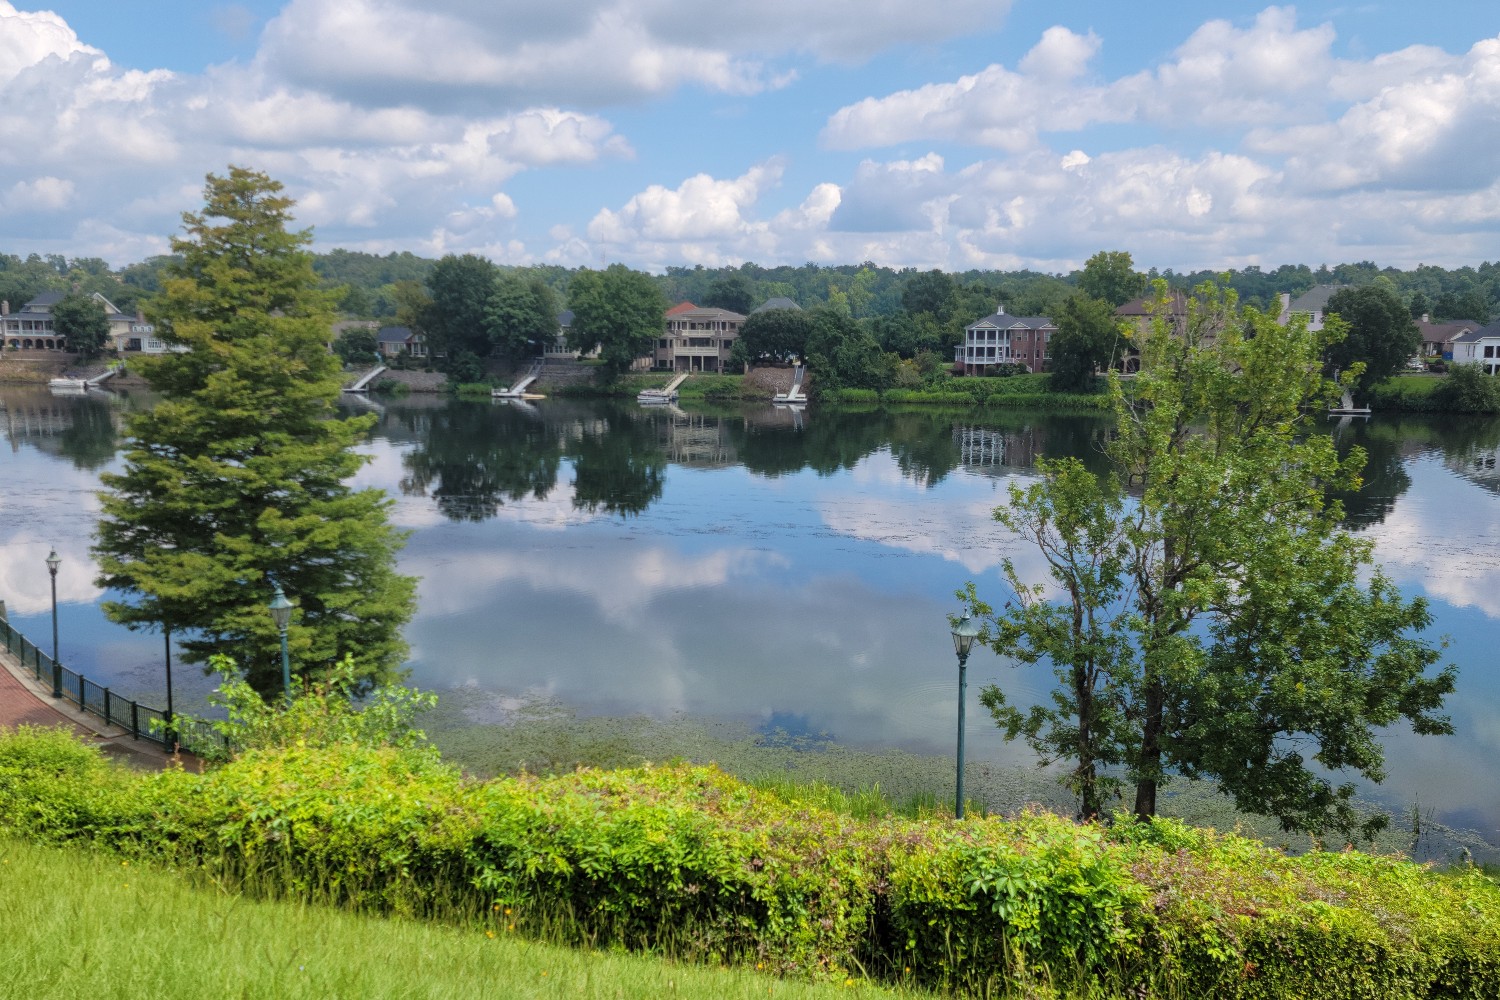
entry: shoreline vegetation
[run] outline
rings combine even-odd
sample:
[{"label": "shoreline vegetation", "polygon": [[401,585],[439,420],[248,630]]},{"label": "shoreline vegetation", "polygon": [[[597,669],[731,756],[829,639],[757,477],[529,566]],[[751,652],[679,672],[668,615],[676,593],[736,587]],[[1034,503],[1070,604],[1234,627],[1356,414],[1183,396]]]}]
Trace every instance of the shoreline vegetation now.
[{"label": "shoreline vegetation", "polygon": [[[866,406],[904,405],[941,407],[1035,409],[1077,413],[1109,412],[1107,393],[1073,393],[1050,391],[1046,374],[1021,374],[999,377],[949,377],[936,388],[843,389],[816,400],[819,405]],[[1461,399],[1458,406],[1446,405],[1433,395],[1446,376],[1416,374],[1397,375],[1373,388],[1367,402],[1375,414],[1500,414],[1500,380],[1491,394]],[[745,375],[694,374],[679,390],[683,402],[770,402],[773,392],[747,382]],[[566,397],[631,399],[642,389],[661,388],[672,378],[672,372],[628,374],[610,385],[579,383],[543,387],[545,394]],[[0,367],[0,384],[41,385],[72,365],[71,354],[52,358],[8,359]],[[507,379],[497,381],[412,388],[394,379],[383,379],[373,388],[377,395],[401,397],[420,391],[449,392],[463,399],[489,398],[491,388]],[[145,384],[132,377],[120,384],[133,387]]]},{"label": "shoreline vegetation", "polygon": [[[843,389],[813,397],[816,405],[863,406],[907,405],[957,408],[1028,409],[1083,413],[1109,413],[1108,392],[1080,393],[1051,391],[1046,374],[1019,374],[1000,377],[948,377],[929,388]],[[1500,381],[1493,392],[1476,399],[1460,398],[1456,405],[1446,403],[1435,391],[1444,383],[1444,377],[1429,375],[1398,375],[1372,389],[1367,403],[1375,414],[1412,414],[1445,413],[1470,415],[1500,413]],[[678,389],[683,402],[771,402],[774,392],[749,382],[744,375],[695,374]],[[577,382],[554,386],[539,383],[541,393],[560,397],[633,399],[642,389],[660,389],[672,379],[672,372],[627,374],[609,385]],[[466,383],[449,390],[465,399],[488,398],[495,383]]]},{"label": "shoreline vegetation", "polygon": [[[580,716],[553,702],[530,702],[459,690],[441,696],[423,723],[428,737],[447,761],[482,779],[522,773],[552,775],[580,768],[621,769],[666,762],[712,765],[749,784],[767,788],[815,787],[865,815],[892,809],[913,817],[952,816],[955,765],[950,754],[926,754],[890,748],[869,750],[843,745],[823,734],[758,731],[739,723],[690,719],[657,720],[646,717]],[[966,812],[988,815],[1017,814],[1031,807],[1071,816],[1078,802],[1058,781],[1054,772],[1031,765],[1009,765],[973,759],[965,765]],[[1364,801],[1359,805],[1364,814],[1388,816],[1390,824],[1362,848],[1383,855],[1402,854],[1444,866],[1468,859],[1500,869],[1500,846],[1488,843],[1477,831],[1454,828]],[[1274,818],[1240,812],[1208,782],[1177,780],[1166,786],[1162,812],[1168,818],[1194,826],[1253,837],[1280,851],[1301,855],[1324,843],[1311,835],[1284,832]],[[1125,808],[1122,798],[1111,805]]]},{"label": "shoreline vegetation", "polygon": [[619,950],[850,986],[868,984],[1014,997],[1490,997],[1500,994],[1500,883],[1468,864],[1445,871],[1350,849],[1290,855],[1245,837],[1194,829],[1171,819],[1081,825],[1040,811],[959,821],[851,805],[810,785],[759,787],[709,767],[682,764],[480,779],[466,777],[429,747],[297,746],[251,751],[205,774],[127,772],[63,731],[26,728],[0,735],[0,825],[5,835],[39,845],[90,848],[113,856],[122,871],[141,863],[168,868],[228,899],[281,899],[305,906],[445,924],[551,943]]}]

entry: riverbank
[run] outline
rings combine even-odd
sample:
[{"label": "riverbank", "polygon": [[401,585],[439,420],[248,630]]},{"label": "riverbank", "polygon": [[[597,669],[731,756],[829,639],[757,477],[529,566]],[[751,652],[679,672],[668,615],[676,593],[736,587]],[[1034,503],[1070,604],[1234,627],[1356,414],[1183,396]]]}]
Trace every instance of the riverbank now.
[{"label": "riverbank", "polygon": [[61,376],[66,369],[77,362],[75,354],[51,351],[23,351],[7,350],[0,353],[0,384],[23,385],[46,384],[50,379]]},{"label": "riverbank", "polygon": [[[441,694],[437,708],[423,718],[423,728],[448,761],[486,779],[515,774],[565,774],[579,767],[628,768],[669,760],[713,765],[744,781],[767,786],[823,785],[850,796],[882,801],[910,816],[952,814],[956,766],[952,756],[887,749],[871,750],[841,745],[825,734],[758,731],[737,723],[686,718],[656,720],[644,717],[582,716],[555,702],[505,699],[477,690],[459,689]],[[1074,815],[1076,803],[1049,769],[970,759],[965,768],[966,811],[975,815],[1018,815],[1029,809],[1044,809],[1062,816]],[[1248,835],[1287,853],[1300,854],[1319,848],[1321,841],[1311,836],[1285,833],[1273,817],[1242,813],[1209,783],[1177,780],[1163,789],[1161,814],[1196,827]],[[1500,867],[1500,848],[1475,831],[1449,827],[1425,816],[1414,827],[1411,815],[1398,815],[1369,801],[1360,805],[1366,816],[1386,816],[1390,824],[1371,842],[1357,845],[1376,854],[1401,855],[1448,865],[1464,859]]]}]

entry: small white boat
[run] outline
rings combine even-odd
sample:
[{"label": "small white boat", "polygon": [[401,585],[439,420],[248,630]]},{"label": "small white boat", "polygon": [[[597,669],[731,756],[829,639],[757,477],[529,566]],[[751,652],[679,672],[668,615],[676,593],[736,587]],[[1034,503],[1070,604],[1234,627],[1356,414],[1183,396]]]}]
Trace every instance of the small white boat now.
[{"label": "small white boat", "polygon": [[648,389],[638,393],[637,402],[644,405],[664,405],[676,402],[680,396],[676,390]]},{"label": "small white boat", "polygon": [[49,380],[48,385],[49,389],[58,390],[74,390],[83,391],[87,389],[89,384],[86,379],[78,378],[57,377]]}]

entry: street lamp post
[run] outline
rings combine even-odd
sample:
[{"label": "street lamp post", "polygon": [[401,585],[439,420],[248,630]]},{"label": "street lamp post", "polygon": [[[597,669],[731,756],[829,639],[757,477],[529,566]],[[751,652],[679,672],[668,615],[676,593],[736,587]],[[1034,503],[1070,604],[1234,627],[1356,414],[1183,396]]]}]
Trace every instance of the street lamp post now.
[{"label": "street lamp post", "polygon": [[61,560],[53,548],[45,560],[49,571],[51,584],[52,638],[53,636],[52,651],[53,698],[62,698],[61,681],[61,670],[58,662],[59,642],[56,587],[57,573]]},{"label": "street lamp post", "polygon": [[166,691],[166,699],[165,728],[163,736],[166,747],[170,752],[176,753],[176,735],[174,727],[174,715],[173,692],[171,669],[171,630],[170,626],[163,624]]},{"label": "street lamp post", "polygon": [[280,635],[284,696],[285,701],[290,705],[291,699],[291,686],[288,645],[288,631],[293,605],[285,595],[279,582],[277,581],[273,598],[268,606],[272,619],[278,630]]},{"label": "street lamp post", "polygon": [[980,625],[966,613],[951,630],[959,666],[959,683],[957,737],[957,763],[955,817],[961,820],[964,816],[964,796],[963,787],[965,754],[964,739],[964,729],[966,690],[966,663],[974,641],[980,631]]}]

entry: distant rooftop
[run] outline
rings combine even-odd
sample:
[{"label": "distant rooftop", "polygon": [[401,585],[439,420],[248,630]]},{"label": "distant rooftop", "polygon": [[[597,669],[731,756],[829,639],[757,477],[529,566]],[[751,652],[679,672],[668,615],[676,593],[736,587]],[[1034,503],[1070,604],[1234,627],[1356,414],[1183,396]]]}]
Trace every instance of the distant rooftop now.
[{"label": "distant rooftop", "polygon": [[793,300],[787,297],[773,297],[752,311],[752,315],[758,313],[780,309],[789,309],[801,311],[801,307]]}]

